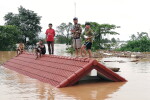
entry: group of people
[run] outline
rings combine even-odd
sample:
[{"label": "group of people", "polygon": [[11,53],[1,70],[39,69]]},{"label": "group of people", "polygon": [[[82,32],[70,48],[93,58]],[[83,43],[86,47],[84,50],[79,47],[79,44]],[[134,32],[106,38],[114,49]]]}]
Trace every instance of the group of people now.
[{"label": "group of people", "polygon": [[[51,22],[48,26],[50,27],[46,30],[45,35],[46,33],[46,37],[45,41],[47,42],[49,54],[52,55],[50,54],[54,54],[54,43],[55,31],[52,27],[52,26]],[[42,40],[40,40],[37,44],[37,46],[35,50],[36,56],[37,59],[39,54],[40,56],[40,58],[42,54],[43,56],[46,52],[46,50],[45,45],[44,45]]]},{"label": "group of people", "polygon": [[[86,57],[87,56],[86,49],[88,53],[89,54],[89,58],[93,57],[92,56],[92,52],[91,51],[93,36],[93,32],[90,26],[90,23],[85,23],[85,29],[82,35],[82,29],[80,24],[78,24],[78,18],[75,17],[73,20],[74,21],[74,25],[72,30],[71,30],[73,38],[73,48],[75,48],[76,56],[77,58],[79,55],[79,53],[82,57],[84,56]],[[84,42],[85,42],[82,46],[81,40],[81,36],[85,37],[84,38]]]},{"label": "group of people", "polygon": [[[36,60],[39,56],[40,58],[42,54],[43,56],[46,52],[46,48],[45,45],[44,45],[42,40],[41,40],[37,43],[36,44],[35,50]],[[15,50],[17,51],[17,56],[23,53],[24,49],[24,44],[23,43],[19,43],[18,46],[19,47]]]},{"label": "group of people", "polygon": [[[74,17],[76,18],[73,18],[73,20],[74,24],[72,29],[70,30],[72,34],[73,40],[73,45],[72,45],[75,50],[76,57],[83,56],[81,57],[86,57],[88,51],[89,58],[93,57],[92,56],[91,48],[92,44],[93,36],[93,32],[90,26],[90,23],[85,23],[85,29],[83,33],[82,32],[82,28],[80,24],[78,22],[78,18]],[[50,55],[53,54],[54,54],[54,43],[55,31],[52,27],[52,26],[51,22],[48,26],[50,27],[46,30],[45,35],[46,33],[46,39],[45,39],[47,43],[48,47],[48,51]],[[35,49],[36,58],[38,58],[40,56],[45,54],[46,52],[46,50],[45,45],[44,45],[42,40],[41,40],[37,43],[37,47]],[[23,48],[25,48],[21,45],[23,44],[19,44],[19,47],[17,49],[17,55],[23,52]],[[84,38],[84,42],[85,42],[82,46],[81,37],[82,35]],[[86,53],[86,49],[87,51]]]}]

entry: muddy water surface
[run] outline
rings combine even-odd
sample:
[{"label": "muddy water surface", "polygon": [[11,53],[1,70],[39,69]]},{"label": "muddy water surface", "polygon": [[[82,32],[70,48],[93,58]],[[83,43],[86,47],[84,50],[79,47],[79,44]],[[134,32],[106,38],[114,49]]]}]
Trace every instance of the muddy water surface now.
[{"label": "muddy water surface", "polygon": [[[141,59],[137,62],[130,62],[136,59],[132,58],[121,58],[113,57],[111,58],[104,58],[100,60],[99,61],[109,67],[119,67],[121,72],[117,72],[118,74],[122,76],[128,80],[128,82],[95,82],[81,83],[74,86],[63,88],[56,88],[50,85],[51,84],[44,83],[39,81],[23,75],[16,72],[3,67],[4,66],[0,65],[0,100],[150,100],[150,94],[149,96],[150,90],[150,60],[148,59]],[[6,61],[12,57],[16,55],[15,52],[6,52],[0,51],[0,63],[2,63]],[[61,55],[70,56],[70,54],[65,53],[65,45],[55,45],[55,54]],[[104,62],[106,61],[112,61],[110,62]]]}]

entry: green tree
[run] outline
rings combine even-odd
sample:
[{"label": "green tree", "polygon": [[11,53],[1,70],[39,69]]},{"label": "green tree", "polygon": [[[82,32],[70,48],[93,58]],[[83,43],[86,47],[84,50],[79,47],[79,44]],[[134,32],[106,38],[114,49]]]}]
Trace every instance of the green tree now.
[{"label": "green tree", "polygon": [[133,33],[130,37],[131,39],[129,40],[139,40],[145,36],[149,38],[148,33],[146,32],[137,32],[137,36],[134,34]]},{"label": "green tree", "polygon": [[116,43],[117,42],[115,38],[112,38],[111,41],[112,43]]},{"label": "green tree", "polygon": [[132,34],[131,36],[131,40],[136,40],[137,39],[135,35],[136,34]]},{"label": "green tree", "polygon": [[137,36],[138,34],[137,39],[140,39],[144,37],[145,35],[145,37],[149,37],[147,32],[140,32],[142,33],[137,32]]},{"label": "green tree", "polygon": [[38,14],[33,11],[29,10],[28,10],[24,8],[21,6],[18,8],[19,14],[17,14],[9,13],[4,16],[4,18],[6,22],[5,24],[8,25],[13,25],[17,26],[21,33],[20,32],[19,40],[23,40],[25,44],[26,42],[26,37],[28,37],[30,41],[29,40],[29,44],[35,43],[37,41],[35,41],[38,36],[38,35],[41,31],[42,27],[41,28],[40,23],[41,17],[37,15]]},{"label": "green tree", "polygon": [[0,26],[0,42],[1,40],[0,45],[0,50],[14,50],[16,47],[15,43],[16,44],[17,43],[17,39],[16,39],[19,35],[20,32],[16,26],[8,25],[4,26]]},{"label": "green tree", "polygon": [[[61,23],[59,26],[57,26],[57,30],[56,30],[58,33],[60,33],[60,35],[56,36],[59,37],[59,38],[56,39],[60,42],[61,40],[59,41],[59,39],[62,39],[63,36],[63,39],[65,39],[64,41],[66,42],[66,44],[71,44],[71,33],[70,30],[71,30],[71,28],[73,27],[73,24],[70,22],[67,25],[66,23]],[[60,38],[60,35],[62,35],[62,37]],[[64,38],[65,36],[66,38]]]}]

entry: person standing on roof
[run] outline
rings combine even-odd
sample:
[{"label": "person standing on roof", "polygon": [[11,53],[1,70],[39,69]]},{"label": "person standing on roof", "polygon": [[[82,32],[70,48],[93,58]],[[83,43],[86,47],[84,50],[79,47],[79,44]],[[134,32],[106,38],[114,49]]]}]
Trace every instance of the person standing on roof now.
[{"label": "person standing on roof", "polygon": [[[91,29],[91,27],[90,27],[90,23],[87,23],[85,24],[85,29],[83,33],[83,35],[85,40],[84,41],[85,41],[84,45],[81,47],[81,56],[83,52],[85,55],[86,56],[87,53],[86,53],[86,50],[87,50],[88,53],[89,54],[89,58],[91,58],[92,57],[92,51],[91,51],[91,47],[92,47],[92,41],[93,41],[93,30]],[[85,49],[86,49],[86,50]]]},{"label": "person standing on roof", "polygon": [[55,31],[56,30],[52,29],[52,24],[50,23],[49,25],[49,29],[47,29],[45,35],[46,33],[46,39],[48,47],[49,54],[54,54],[54,41]]},{"label": "person standing on roof", "polygon": [[78,57],[80,52],[81,46],[81,41],[80,37],[82,32],[82,29],[80,24],[78,24],[78,18],[76,17],[74,18],[73,19],[74,25],[72,30],[71,31],[73,39],[73,48],[75,49],[76,57]]}]

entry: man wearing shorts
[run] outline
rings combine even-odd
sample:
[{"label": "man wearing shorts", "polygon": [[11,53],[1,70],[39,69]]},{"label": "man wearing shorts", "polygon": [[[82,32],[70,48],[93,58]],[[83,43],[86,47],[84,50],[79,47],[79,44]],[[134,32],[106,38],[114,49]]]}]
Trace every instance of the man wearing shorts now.
[{"label": "man wearing shorts", "polygon": [[54,54],[54,41],[55,31],[56,30],[52,29],[52,24],[49,24],[49,29],[47,29],[45,35],[46,33],[46,42],[47,40],[49,54]]},{"label": "man wearing shorts", "polygon": [[[82,51],[85,54],[86,57],[86,50],[88,51],[88,54],[89,54],[89,58],[91,58],[92,56],[91,46],[92,46],[92,38],[93,38],[93,32],[92,29],[90,28],[90,23],[87,23],[85,24],[85,31],[83,32],[83,34],[85,41],[84,45],[82,46],[82,48],[81,48],[81,55],[82,55]],[[85,49],[87,49],[85,50]]]},{"label": "man wearing shorts", "polygon": [[82,29],[80,24],[78,24],[78,18],[75,17],[73,20],[74,24],[73,29],[71,30],[73,38],[73,48],[75,49],[76,57],[78,57],[80,52],[81,46],[81,41],[80,37],[81,35]]}]

